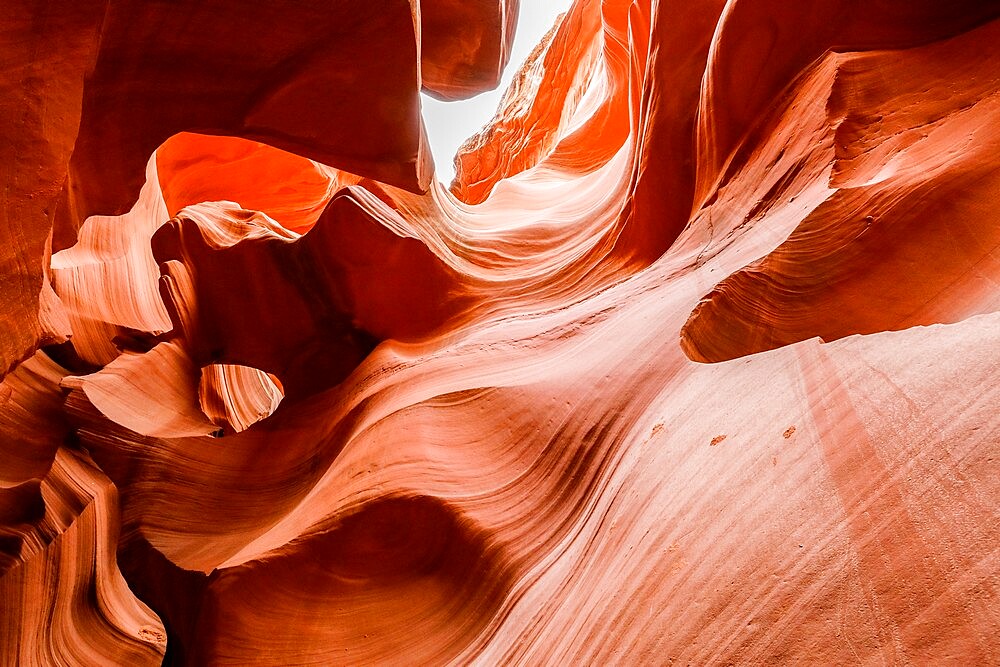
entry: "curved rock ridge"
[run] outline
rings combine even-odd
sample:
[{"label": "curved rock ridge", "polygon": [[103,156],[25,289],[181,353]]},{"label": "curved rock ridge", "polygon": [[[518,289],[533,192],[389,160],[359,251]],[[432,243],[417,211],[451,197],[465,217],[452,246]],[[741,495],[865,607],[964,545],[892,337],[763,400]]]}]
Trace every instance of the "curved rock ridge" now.
[{"label": "curved rock ridge", "polygon": [[280,381],[274,376],[254,368],[231,364],[212,364],[202,369],[198,389],[200,408],[205,415],[225,432],[238,432],[246,430],[252,424],[271,415],[279,405],[284,396]]},{"label": "curved rock ridge", "polygon": [[[695,359],[706,362],[730,359],[817,336],[830,340],[855,333],[872,333],[940,322],[954,322],[1000,309],[1000,295],[992,288],[1000,278],[1000,264],[996,259],[1000,236],[990,203],[1000,194],[1000,175],[993,163],[1000,141],[991,129],[1000,119],[1000,75],[989,63],[999,57],[1000,26],[992,24],[969,34],[920,48],[829,56],[803,84],[831,75],[824,142],[833,150],[827,197],[805,217],[783,243],[768,254],[727,277],[698,305],[682,332],[684,349]],[[798,171],[818,156],[788,154],[787,143],[781,160],[799,159],[785,175],[774,183],[743,221],[768,218],[803,194],[793,185]],[[802,129],[781,124],[774,131],[787,135]],[[916,99],[934,100],[934,105],[915,106]]]},{"label": "curved rock ridge", "polygon": [[117,493],[105,476],[84,456],[61,448],[55,455],[53,464],[41,483],[28,484],[19,505],[24,514],[12,516],[5,510],[4,522],[18,524],[16,539],[20,540],[20,550],[15,563],[6,563],[0,578],[0,605],[4,642],[0,654],[5,664],[94,664],[106,661],[111,656],[124,662],[150,664],[163,658],[167,635],[159,618],[130,591],[115,562],[115,546],[118,538]]},{"label": "curved rock ridge", "polygon": [[1000,1],[785,2],[773,0],[577,0],[524,63],[490,124],[460,149],[451,186],[435,181],[420,120],[418,91],[456,100],[496,86],[509,57],[518,0],[389,0],[330,3],[94,2],[63,8],[27,4],[10,9],[3,88],[0,246],[0,665],[663,664],[992,664],[1000,662],[1000,455],[1000,72]]}]

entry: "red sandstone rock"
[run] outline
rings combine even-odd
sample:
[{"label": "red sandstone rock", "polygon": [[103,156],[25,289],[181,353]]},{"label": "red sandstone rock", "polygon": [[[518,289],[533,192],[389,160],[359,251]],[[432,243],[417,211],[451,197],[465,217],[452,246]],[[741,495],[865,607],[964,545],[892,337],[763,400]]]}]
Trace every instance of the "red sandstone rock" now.
[{"label": "red sandstone rock", "polygon": [[425,0],[420,3],[421,84],[424,90],[441,99],[448,100],[462,99],[496,87],[507,64],[513,40],[520,0]]},{"label": "red sandstone rock", "polygon": [[202,369],[198,390],[199,402],[202,412],[225,432],[239,432],[274,413],[284,396],[280,381],[274,376],[254,368],[229,364],[212,364]]},{"label": "red sandstone rock", "polygon": [[50,290],[46,276],[53,220],[79,124],[83,78],[96,47],[102,3],[85,1],[66,8],[21,1],[5,6],[2,36],[3,69],[0,78],[0,184],[3,195],[0,217],[0,375],[5,375],[34,352],[40,342],[49,342],[67,330],[58,331],[41,315]]},{"label": "red sandstone rock", "polygon": [[455,184],[430,184],[416,91],[457,99],[496,84],[507,57],[518,2],[387,1],[333,6],[127,3],[11,12],[3,124],[5,247],[0,428],[0,659],[12,664],[814,664],[990,664],[998,662],[1000,444],[1000,140],[1000,3],[731,1],[579,0],[522,68],[493,121],[460,151]]}]

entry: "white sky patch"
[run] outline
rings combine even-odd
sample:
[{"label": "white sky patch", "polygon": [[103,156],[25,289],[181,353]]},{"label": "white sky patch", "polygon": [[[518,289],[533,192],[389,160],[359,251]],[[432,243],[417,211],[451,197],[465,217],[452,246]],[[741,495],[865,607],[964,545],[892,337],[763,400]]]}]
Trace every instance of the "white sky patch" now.
[{"label": "white sky patch", "polygon": [[568,10],[573,0],[522,0],[510,61],[497,88],[465,101],[443,102],[424,94],[421,95],[422,113],[439,180],[448,185],[454,176],[453,160],[458,149],[465,140],[479,131],[495,114],[503,94],[533,49],[553,26],[558,15]]}]

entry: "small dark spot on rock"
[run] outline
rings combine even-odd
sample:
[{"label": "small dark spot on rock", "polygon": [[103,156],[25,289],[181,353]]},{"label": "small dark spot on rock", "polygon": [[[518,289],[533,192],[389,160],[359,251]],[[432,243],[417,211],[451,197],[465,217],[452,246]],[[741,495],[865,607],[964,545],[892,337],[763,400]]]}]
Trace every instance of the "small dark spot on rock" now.
[{"label": "small dark spot on rock", "polygon": [[164,634],[156,628],[144,627],[139,630],[138,637],[144,641],[158,643],[164,642],[166,638]]},{"label": "small dark spot on rock", "polygon": [[727,435],[718,435],[711,440],[710,446],[714,446],[720,443],[726,439]]}]

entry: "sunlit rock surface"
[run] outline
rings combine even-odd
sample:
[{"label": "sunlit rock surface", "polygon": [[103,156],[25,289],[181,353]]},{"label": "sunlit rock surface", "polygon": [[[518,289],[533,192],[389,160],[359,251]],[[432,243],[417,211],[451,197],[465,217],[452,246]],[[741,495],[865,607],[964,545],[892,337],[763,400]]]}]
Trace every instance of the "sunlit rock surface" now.
[{"label": "sunlit rock surface", "polygon": [[434,179],[419,112],[419,91],[456,100],[495,86],[509,58],[518,0],[347,0],[339,3],[14,2],[0,31],[0,203],[0,665],[665,664],[996,664],[1000,659],[1000,1],[787,2],[776,0],[576,0],[520,70],[493,120],[460,150],[450,186]]}]

